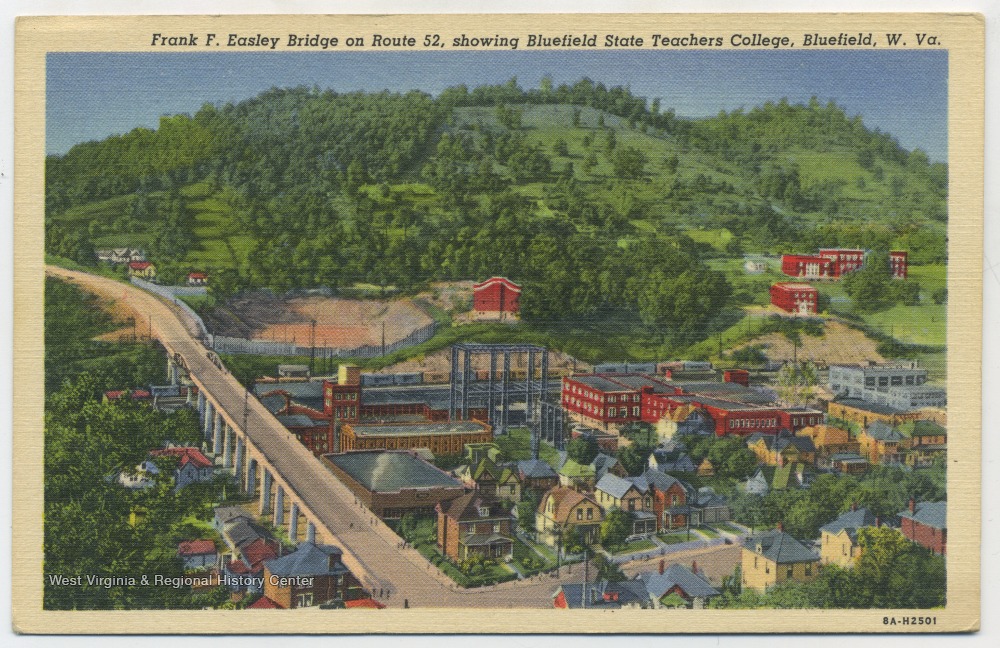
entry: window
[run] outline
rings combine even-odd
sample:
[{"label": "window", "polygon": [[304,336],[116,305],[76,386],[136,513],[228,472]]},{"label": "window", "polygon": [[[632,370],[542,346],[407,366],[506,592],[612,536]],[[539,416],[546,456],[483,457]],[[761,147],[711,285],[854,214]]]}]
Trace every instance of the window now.
[{"label": "window", "polygon": [[758,568],[758,557],[755,556],[754,559],[754,567],[755,569]]},{"label": "window", "polygon": [[640,407],[633,407],[633,416],[639,416],[640,414]]},{"label": "window", "polygon": [[637,394],[633,396],[633,402],[637,402],[636,403],[640,402],[640,396],[641,395]]},{"label": "window", "polygon": [[576,512],[577,514],[577,520],[579,521],[583,519],[583,510],[579,508],[578,508]]},{"label": "window", "polygon": [[630,512],[634,512],[635,510],[635,505],[636,501],[634,498],[629,500],[628,504],[628,508]]},{"label": "window", "polygon": [[808,563],[805,567],[805,576],[808,576],[807,577],[812,575],[812,565]]},{"label": "window", "polygon": [[592,520],[593,518],[593,508],[588,507],[587,512],[587,520]]},{"label": "window", "polygon": [[613,417],[617,415],[617,408],[612,407],[609,411],[609,416]]},{"label": "window", "polygon": [[298,595],[296,600],[297,602],[297,607],[308,607],[313,605],[313,593],[304,593]]},{"label": "window", "polygon": [[612,395],[608,399],[610,403],[616,403],[617,401],[617,400],[616,396]]},{"label": "window", "polygon": [[516,485],[510,485],[509,490],[510,494],[512,494],[512,495],[516,493]]},{"label": "window", "polygon": [[493,525],[493,532],[496,533],[500,533],[501,529],[501,526],[499,522],[495,522]]},{"label": "window", "polygon": [[789,566],[786,571],[786,577],[789,579],[793,578],[793,574],[794,568],[793,566]]}]

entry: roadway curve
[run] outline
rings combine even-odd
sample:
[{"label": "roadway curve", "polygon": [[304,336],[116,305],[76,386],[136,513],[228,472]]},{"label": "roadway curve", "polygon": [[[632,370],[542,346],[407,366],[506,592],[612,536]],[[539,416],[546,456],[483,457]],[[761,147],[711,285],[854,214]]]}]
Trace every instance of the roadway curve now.
[{"label": "roadway curve", "polygon": [[[383,591],[379,600],[392,607],[402,607],[405,599],[411,607],[541,608],[552,607],[552,594],[560,583],[582,582],[583,565],[562,569],[559,577],[546,575],[470,590],[458,588],[414,549],[399,549],[399,537],[369,512],[357,504],[353,493],[298,442],[256,398],[245,399],[246,390],[232,375],[209,360],[205,346],[197,339],[198,329],[180,309],[141,289],[106,278],[47,265],[46,274],[68,280],[90,292],[128,304],[139,318],[148,318],[147,328],[171,354],[180,354],[193,380],[220,405],[228,420],[242,426],[245,402],[247,406],[247,437],[263,460],[277,472],[317,526],[317,540],[332,542],[344,550],[345,565],[368,572],[368,582]],[[686,552],[670,557],[669,562],[696,559],[717,577],[729,573],[738,559],[738,548],[724,546]],[[658,558],[624,568],[631,577],[636,571],[656,569]],[[595,578],[595,569],[590,569],[590,578]]]},{"label": "roadway curve", "polygon": [[[248,398],[246,434],[249,441],[282,478],[317,527],[317,540],[333,542],[345,550],[345,564],[359,563],[371,577],[368,582],[384,592],[380,600],[388,605],[402,607],[405,598],[411,607],[475,607],[498,608],[521,607],[551,607],[553,591],[558,583],[582,579],[580,567],[558,579],[545,577],[471,590],[455,589],[447,578],[414,550],[398,548],[400,538],[367,511],[356,505],[354,495],[301,444],[296,440],[256,398]],[[46,274],[71,281],[87,291],[128,304],[139,318],[149,319],[148,329],[170,353],[181,356],[192,379],[219,405],[229,421],[242,426],[246,390],[232,375],[209,360],[205,346],[196,338],[197,330],[180,311],[161,299],[136,287],[98,276],[46,265]]]}]

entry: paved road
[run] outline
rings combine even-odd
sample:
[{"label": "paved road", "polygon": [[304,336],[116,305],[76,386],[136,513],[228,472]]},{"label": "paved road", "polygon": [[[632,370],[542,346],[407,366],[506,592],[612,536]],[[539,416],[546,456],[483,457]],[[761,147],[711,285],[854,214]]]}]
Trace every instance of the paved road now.
[{"label": "paved road", "polygon": [[[309,508],[318,528],[318,539],[333,542],[344,549],[345,564],[356,573],[366,572],[374,578],[369,584],[382,592],[381,601],[392,607],[402,607],[405,599],[413,607],[547,608],[552,606],[552,594],[559,583],[581,582],[584,576],[582,565],[564,568],[559,577],[543,576],[471,590],[456,589],[451,581],[413,549],[400,549],[398,536],[357,503],[354,495],[301,444],[294,438],[256,398],[245,399],[246,390],[225,369],[217,366],[209,359],[206,348],[196,339],[197,329],[179,309],[138,288],[98,276],[47,266],[46,273],[70,280],[91,292],[130,304],[138,318],[148,318],[147,329],[170,351],[181,355],[190,373],[234,423],[241,423],[247,405],[247,435],[251,443],[282,476],[299,501]],[[683,552],[683,560],[706,560],[705,567],[736,564],[731,547]],[[657,559],[641,565],[642,569],[656,569]],[[641,566],[635,565],[624,570],[631,576]],[[300,539],[305,532],[300,524]]]},{"label": "paved road", "polygon": [[[373,576],[372,586],[384,593],[380,600],[391,606],[402,606],[404,599],[413,607],[551,607],[551,593],[558,582],[551,578],[502,584],[494,587],[467,591],[454,589],[449,580],[414,550],[400,550],[398,537],[375,517],[355,503],[354,495],[301,444],[254,398],[245,399],[245,389],[223,368],[218,367],[209,359],[206,348],[196,339],[196,330],[177,309],[140,289],[98,276],[47,266],[47,274],[70,280],[91,292],[130,304],[138,317],[150,320],[146,327],[170,351],[181,355],[190,373],[233,422],[242,423],[247,403],[247,434],[252,444],[282,476],[299,501],[309,508],[317,524],[319,539],[330,541],[345,549],[345,563],[355,571],[363,571]],[[583,578],[578,568],[575,575],[566,574],[561,580]]]}]

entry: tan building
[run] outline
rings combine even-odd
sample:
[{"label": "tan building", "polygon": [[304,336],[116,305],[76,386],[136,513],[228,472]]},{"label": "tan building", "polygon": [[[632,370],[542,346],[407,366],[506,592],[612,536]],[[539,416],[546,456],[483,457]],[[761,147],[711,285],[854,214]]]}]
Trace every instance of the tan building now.
[{"label": "tan building", "polygon": [[456,422],[397,424],[376,424],[344,423],[341,428],[341,450],[345,452],[357,450],[404,450],[420,448],[427,448],[435,455],[461,455],[466,444],[493,442],[492,426],[476,421],[458,421]]},{"label": "tan building", "polygon": [[767,588],[779,583],[791,580],[809,582],[817,576],[820,560],[818,556],[793,537],[783,532],[780,525],[777,529],[757,533],[745,538],[742,550],[742,587],[764,592]]},{"label": "tan building", "polygon": [[879,421],[872,423],[858,435],[858,441],[860,445],[860,454],[866,457],[870,464],[883,464],[900,463],[902,459],[902,451],[908,447],[908,439],[893,427]]},{"label": "tan building", "polygon": [[860,399],[846,398],[829,402],[827,412],[828,418],[843,420],[863,428],[876,421],[880,421],[889,425],[898,425],[906,421],[925,417],[920,411],[903,411],[887,406],[864,401]]},{"label": "tan building", "polygon": [[851,439],[850,431],[831,425],[822,424],[805,428],[798,432],[797,436],[810,438],[814,444],[817,456],[826,457],[841,453],[858,453],[859,445],[857,441]]},{"label": "tan building", "polygon": [[879,518],[866,508],[858,508],[854,505],[851,510],[844,513],[835,520],[820,528],[821,534],[820,560],[822,565],[833,564],[846,568],[852,566],[862,551],[858,542],[857,533],[860,528],[879,525]]},{"label": "tan building", "polygon": [[547,492],[543,497],[536,512],[536,527],[539,541],[554,547],[560,544],[560,534],[575,530],[579,532],[584,542],[593,542],[597,540],[600,525],[603,521],[603,512],[600,505],[591,497],[567,487],[557,487]]}]

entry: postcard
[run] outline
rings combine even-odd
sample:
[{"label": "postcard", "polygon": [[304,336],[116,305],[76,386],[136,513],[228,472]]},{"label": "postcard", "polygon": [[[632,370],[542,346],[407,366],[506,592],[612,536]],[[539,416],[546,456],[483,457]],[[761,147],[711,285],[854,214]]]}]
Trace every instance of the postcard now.
[{"label": "postcard", "polygon": [[14,624],[25,633],[620,633],[957,632],[979,628],[984,39],[982,16],[953,14],[507,15],[23,17],[16,39]]}]

